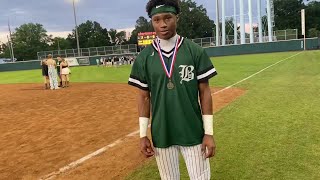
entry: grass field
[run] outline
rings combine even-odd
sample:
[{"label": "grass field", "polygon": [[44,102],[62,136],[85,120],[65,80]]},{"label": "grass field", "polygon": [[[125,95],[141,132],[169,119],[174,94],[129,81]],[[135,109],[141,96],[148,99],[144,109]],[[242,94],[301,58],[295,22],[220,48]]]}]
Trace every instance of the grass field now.
[{"label": "grass field", "polygon": [[[216,156],[211,161],[212,179],[253,179],[320,179],[320,100],[319,96],[320,92],[320,51],[308,51],[286,60],[270,68],[235,86],[247,90],[246,94],[225,108],[215,114],[215,121],[214,125],[217,148]],[[211,80],[210,84],[214,86],[225,87],[235,83],[251,75],[272,64],[296,54],[298,52],[288,52],[284,53],[277,53],[221,57],[212,59],[219,75]],[[72,68],[72,82],[93,82],[126,83],[131,67],[125,66],[118,68],[106,68],[92,66]],[[42,81],[40,69],[31,71],[9,72],[0,72],[0,84],[15,83],[37,83]],[[147,164],[143,165],[127,177],[127,179],[159,179],[158,171],[154,159]],[[183,162],[181,162],[181,179],[189,179]]]},{"label": "grass field", "polygon": [[[282,62],[239,84],[235,87],[247,89],[247,93],[232,104],[215,114],[215,136],[217,144],[217,154],[211,161],[212,179],[253,179],[320,179],[320,102],[318,96],[320,92],[320,51],[312,51],[304,53]],[[296,53],[277,53],[272,54],[236,56],[216,58],[214,62],[220,73],[218,77],[213,79],[210,83],[220,86],[230,85],[278,61],[289,57]],[[127,179],[142,179],[146,177],[157,180],[158,175],[155,160],[131,174]],[[181,179],[188,179],[186,168],[182,161]]]}]

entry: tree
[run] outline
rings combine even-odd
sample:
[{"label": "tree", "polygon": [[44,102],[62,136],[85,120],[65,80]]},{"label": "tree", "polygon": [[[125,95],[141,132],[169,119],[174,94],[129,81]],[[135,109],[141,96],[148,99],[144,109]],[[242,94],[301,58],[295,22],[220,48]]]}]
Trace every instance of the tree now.
[{"label": "tree", "polygon": [[[95,47],[104,46],[110,45],[110,39],[108,35],[108,31],[106,28],[102,28],[102,27],[99,23],[95,21],[93,22],[88,20],[84,23],[80,24],[78,27],[79,43],[81,48]],[[71,34],[68,35],[67,39],[70,43],[72,48],[76,48],[77,46],[75,29],[73,29]]]},{"label": "tree", "polygon": [[121,32],[117,32],[116,35],[116,41],[115,41],[117,45],[122,44],[126,42],[126,38],[125,40],[126,36],[126,32],[124,31],[119,31]]},{"label": "tree", "polygon": [[[214,21],[210,20],[207,15],[207,11],[202,5],[198,6],[195,1],[189,0],[183,0],[181,3],[181,13],[179,14],[179,18],[177,30],[178,34],[185,37],[190,38],[195,38],[212,37],[214,28]],[[152,25],[151,21],[148,21],[144,16],[140,16],[136,22],[135,28],[132,32],[131,37],[129,41],[131,43],[137,43],[137,37],[139,32],[150,32],[154,31]]]},{"label": "tree", "polygon": [[149,22],[145,17],[141,16],[140,16],[136,22],[135,28],[132,32],[129,42],[129,43],[134,44],[138,43],[137,42],[137,39],[138,33],[143,32],[152,32],[154,31],[150,20]]},{"label": "tree", "polygon": [[320,37],[320,30],[317,30],[316,28],[312,28],[308,30],[308,36],[311,37]]},{"label": "tree", "polygon": [[10,53],[9,43],[1,43],[0,46],[0,58],[11,58],[11,51]]},{"label": "tree", "polygon": [[267,15],[265,15],[261,17],[262,27],[262,31],[266,33],[268,32],[268,20]]},{"label": "tree", "polygon": [[109,32],[110,41],[112,44],[116,44],[115,41],[116,43],[116,38],[117,30],[115,29],[110,29]]},{"label": "tree", "polygon": [[195,2],[191,0],[185,0],[181,2],[181,13],[179,16],[178,26],[177,31],[179,35],[190,38],[196,38],[211,37],[213,33],[213,28],[215,27],[214,22],[215,21],[210,20],[207,14],[207,10],[202,6],[204,5],[197,6],[196,2]]},{"label": "tree", "polygon": [[5,49],[6,49],[6,45],[4,43],[0,42],[0,55],[3,54]]},{"label": "tree", "polygon": [[70,41],[66,40],[65,38],[59,37],[54,37],[56,38],[52,39],[52,43],[50,47],[51,50],[59,50],[70,49],[71,47]]},{"label": "tree", "polygon": [[109,32],[109,36],[111,40],[109,41],[113,44],[111,45],[118,45],[122,44],[126,42],[125,35],[126,37],[126,32],[124,31],[117,32],[117,30],[115,29],[110,29]]},{"label": "tree", "polygon": [[[303,0],[274,0],[275,14],[275,21],[276,25],[275,30],[294,29],[298,29],[300,35],[301,33],[301,17],[300,15],[301,9],[305,9],[306,15],[306,32],[308,37],[310,37],[314,35],[309,33],[314,33],[315,31],[316,30],[320,30],[320,2],[316,1],[311,1],[305,5]],[[311,28],[315,28],[315,30],[314,29]]]},{"label": "tree", "polygon": [[302,8],[303,10],[305,7],[303,0],[274,0],[274,4],[275,10],[274,8],[275,18],[275,30],[295,29],[297,29],[301,32],[301,17],[299,12],[300,12]]},{"label": "tree", "polygon": [[[37,59],[37,52],[44,51],[48,50],[49,46],[48,44],[51,40],[50,36],[47,35],[47,31],[43,28],[43,25],[39,24],[27,23],[29,24],[24,24],[17,28],[16,29],[16,33],[15,31],[12,35],[12,39],[15,57],[19,60],[32,60]],[[4,53],[6,57],[10,57],[10,52],[8,46],[6,46],[4,50]]]},{"label": "tree", "polygon": [[318,30],[319,32],[320,30],[320,2],[315,1],[311,1],[313,2],[308,3],[306,9],[306,29],[308,29],[307,34],[308,37],[316,37],[319,35],[316,35]]}]

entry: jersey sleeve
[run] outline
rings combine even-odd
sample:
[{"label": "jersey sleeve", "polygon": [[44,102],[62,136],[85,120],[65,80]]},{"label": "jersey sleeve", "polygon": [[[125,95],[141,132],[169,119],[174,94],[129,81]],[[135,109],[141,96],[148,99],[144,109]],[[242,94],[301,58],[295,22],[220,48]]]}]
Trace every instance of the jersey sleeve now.
[{"label": "jersey sleeve", "polygon": [[200,54],[198,57],[197,64],[197,78],[198,82],[204,82],[208,80],[218,74],[210,59],[204,49],[201,49]]},{"label": "jersey sleeve", "polygon": [[128,84],[136,87],[143,90],[149,91],[149,88],[146,79],[146,73],[143,67],[142,66],[142,58],[141,60],[138,56],[133,65],[129,79]]}]

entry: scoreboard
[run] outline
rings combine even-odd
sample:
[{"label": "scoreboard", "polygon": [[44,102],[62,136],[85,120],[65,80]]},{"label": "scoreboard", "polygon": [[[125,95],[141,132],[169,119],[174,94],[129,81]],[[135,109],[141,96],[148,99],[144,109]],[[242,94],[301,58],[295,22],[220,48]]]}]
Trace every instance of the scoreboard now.
[{"label": "scoreboard", "polygon": [[139,46],[143,46],[150,45],[152,42],[156,37],[156,33],[154,32],[140,32],[142,33],[138,33],[138,44]]}]

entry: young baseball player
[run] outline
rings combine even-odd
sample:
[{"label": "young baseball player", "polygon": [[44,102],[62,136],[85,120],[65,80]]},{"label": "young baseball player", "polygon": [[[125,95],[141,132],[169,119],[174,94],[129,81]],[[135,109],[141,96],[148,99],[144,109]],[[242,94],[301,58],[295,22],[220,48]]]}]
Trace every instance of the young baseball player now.
[{"label": "young baseball player", "polygon": [[[179,165],[179,153],[181,153],[186,163],[190,179],[195,180],[210,180],[210,169],[209,158],[214,156],[215,152],[215,144],[213,134],[213,122],[212,99],[208,80],[217,74],[216,71],[204,49],[186,38],[180,36],[176,33],[178,17],[180,11],[179,0],[149,0],[146,7],[147,12],[152,21],[152,24],[157,35],[151,46],[146,47],[139,55],[134,63],[129,80],[129,84],[139,88],[138,97],[138,101],[140,132],[140,138],[141,152],[147,157],[155,156],[160,174],[161,179],[176,180],[180,179]],[[147,136],[147,130],[150,117],[150,109],[152,112],[152,120],[151,124],[152,144]]]}]

